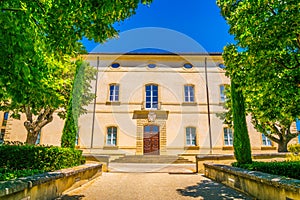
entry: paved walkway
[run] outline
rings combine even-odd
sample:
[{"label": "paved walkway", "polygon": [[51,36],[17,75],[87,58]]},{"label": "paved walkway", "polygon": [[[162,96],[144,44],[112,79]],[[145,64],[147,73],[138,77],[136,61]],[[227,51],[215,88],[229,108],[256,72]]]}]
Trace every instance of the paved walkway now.
[{"label": "paved walkway", "polygon": [[[160,171],[149,173],[141,172],[141,166],[135,166],[140,171],[137,173],[125,173],[124,169],[128,169],[133,170],[134,168],[132,164],[129,168],[128,164],[124,164],[122,169],[119,165],[117,169],[111,169],[112,172],[106,173],[92,181],[68,193],[60,199],[65,200],[76,200],[80,199],[89,200],[146,200],[156,200],[160,199],[164,200],[191,199],[219,200],[240,199],[250,200],[251,198],[221,184],[212,181],[199,174],[192,173],[186,171],[190,166],[181,166],[183,169],[180,174],[180,166],[175,166],[173,165],[168,168],[160,168]],[[171,174],[166,172],[167,169],[171,170]],[[146,171],[150,169],[149,164]]]}]

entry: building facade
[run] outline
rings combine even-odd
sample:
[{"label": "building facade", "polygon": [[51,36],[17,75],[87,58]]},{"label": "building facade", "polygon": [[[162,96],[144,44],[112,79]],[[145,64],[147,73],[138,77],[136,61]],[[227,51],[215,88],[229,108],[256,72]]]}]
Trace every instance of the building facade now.
[{"label": "building facade", "polygon": [[[225,86],[231,83],[225,75],[221,53],[201,54],[142,53],[114,54],[98,54],[82,55],[82,57],[98,70],[96,81],[92,81],[92,90],[97,96],[94,102],[89,105],[87,114],[81,116],[79,123],[79,130],[77,146],[86,153],[109,155],[184,155],[207,154],[233,154],[233,130],[223,124],[217,114],[225,111],[223,107],[226,97],[224,93]],[[277,152],[277,146],[261,134],[255,131],[247,117],[252,153],[269,152]],[[55,121],[44,127],[41,133],[39,143],[54,145],[60,145],[60,138],[64,121],[55,116]],[[5,133],[3,138],[7,140],[16,140],[25,141],[26,133],[22,120],[6,119],[6,126],[2,127]]]}]

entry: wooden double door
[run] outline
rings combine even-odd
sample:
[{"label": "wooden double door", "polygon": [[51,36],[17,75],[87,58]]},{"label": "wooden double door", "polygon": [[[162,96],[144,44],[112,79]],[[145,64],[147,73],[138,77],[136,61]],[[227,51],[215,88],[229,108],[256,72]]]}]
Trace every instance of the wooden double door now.
[{"label": "wooden double door", "polygon": [[144,155],[159,155],[160,153],[159,132],[159,126],[151,125],[147,126],[144,126],[144,137],[143,141],[144,145]]}]

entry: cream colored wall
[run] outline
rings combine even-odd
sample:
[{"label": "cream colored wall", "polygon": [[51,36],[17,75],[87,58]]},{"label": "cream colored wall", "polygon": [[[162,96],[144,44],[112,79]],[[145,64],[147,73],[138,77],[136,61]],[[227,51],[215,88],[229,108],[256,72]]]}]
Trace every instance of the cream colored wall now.
[{"label": "cream colored wall", "polygon": [[[134,110],[142,110],[141,105],[145,98],[144,89],[146,84],[153,83],[159,85],[159,101],[162,102],[161,110],[169,111],[168,120],[166,121],[167,143],[167,151],[170,153],[187,153],[191,151],[184,150],[185,144],[185,128],[189,126],[196,127],[197,135],[197,143],[200,148],[199,153],[209,153],[210,144],[208,124],[204,61],[204,56],[185,56],[181,57],[170,55],[165,56],[155,55],[125,55],[121,56],[103,55],[88,55],[86,59],[96,68],[96,57],[100,56],[100,64],[98,78],[98,84],[95,129],[93,146],[100,149],[105,146],[105,140],[106,128],[113,125],[118,127],[118,146],[120,149],[128,147],[135,147],[136,133],[136,120],[132,119]],[[234,150],[222,150],[224,141],[223,134],[223,124],[216,114],[224,111],[220,98],[220,93],[219,86],[225,84],[230,84],[230,80],[225,76],[225,72],[217,66],[223,59],[219,56],[215,56],[207,61],[208,77],[210,108],[211,128],[213,152],[218,153],[232,153]],[[109,99],[109,84],[116,83],[120,84],[120,105],[106,105]],[[196,105],[184,105],[184,84],[193,84],[195,88],[195,97]],[[251,140],[254,149],[260,150],[261,146],[261,134],[256,134],[250,123],[249,125]],[[192,63],[195,67],[191,69],[183,69],[182,65],[188,62]],[[82,133],[91,128],[82,128],[81,134],[81,138],[91,138],[87,134]],[[109,66],[114,62],[118,62],[121,66],[115,70]],[[146,66],[150,63],[154,63],[158,66],[152,70]],[[90,141],[87,141],[88,145],[83,146],[90,146]],[[83,119],[88,118],[84,115]]]},{"label": "cream colored wall", "polygon": [[[61,135],[64,123],[64,120],[60,119],[56,113],[54,113],[53,117],[54,117],[53,121],[42,128],[40,140],[40,144],[58,146],[60,146]],[[25,142],[26,140],[27,135],[27,131],[25,127],[24,126],[24,122],[26,119],[25,115],[21,115],[21,116],[20,120],[9,118],[6,128],[7,129],[5,137],[6,142],[7,141],[16,141]]]},{"label": "cream colored wall", "polygon": [[[223,62],[220,55],[210,57],[207,55],[185,55],[181,56],[171,55],[123,55],[101,54],[92,54],[83,56],[92,66],[97,67],[97,56],[100,60],[98,70],[97,94],[95,112],[93,102],[87,107],[88,113],[80,117],[79,126],[80,130],[79,135],[79,146],[86,151],[102,154],[135,154],[137,146],[136,142],[137,132],[137,120],[132,118],[134,111],[141,110],[145,97],[145,85],[151,83],[158,84],[159,88],[159,101],[162,102],[161,109],[169,112],[166,122],[166,150],[167,154],[198,153],[205,154],[209,153],[210,146],[205,78],[205,72],[204,65],[206,56],[207,62],[211,127],[213,153],[218,153],[233,154],[233,149],[223,150],[224,145],[223,130],[224,125],[216,114],[224,111],[220,98],[220,93],[219,86],[223,84],[230,84],[230,80],[225,75],[224,70],[218,68],[218,64]],[[60,140],[64,122],[55,115],[55,120],[42,129],[41,144],[60,145]],[[25,141],[26,137],[26,131],[23,125],[24,116],[21,121],[15,120],[9,120],[11,124],[6,127],[9,133],[8,140],[14,140]],[[185,128],[189,126],[196,127],[198,150],[185,150]],[[248,128],[253,152],[261,152],[262,143],[261,138],[261,134],[256,132],[251,123],[248,116]],[[117,143],[118,149],[107,148],[105,144],[106,136],[106,131],[108,126],[118,126],[118,132]],[[114,105],[109,105],[109,84],[116,83],[120,84],[120,104]],[[195,99],[196,103],[188,105],[184,103],[184,84],[193,84],[195,88]],[[109,66],[112,62],[117,62],[121,64],[120,68],[114,69]],[[191,63],[195,66],[191,69],[186,69],[182,67],[184,63]],[[146,66],[150,63],[154,63],[158,66],[152,70]],[[93,92],[95,90],[96,81],[91,82]],[[268,149],[263,152],[275,152],[277,149]],[[92,127],[94,119],[94,131],[92,134]],[[93,134],[93,144],[90,143]]]}]

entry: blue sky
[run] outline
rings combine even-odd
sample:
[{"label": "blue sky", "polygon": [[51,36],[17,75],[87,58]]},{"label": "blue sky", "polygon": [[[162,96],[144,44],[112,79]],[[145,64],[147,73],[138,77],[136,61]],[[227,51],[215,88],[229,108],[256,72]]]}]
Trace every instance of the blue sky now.
[{"label": "blue sky", "polygon": [[136,49],[160,49],[168,51],[185,52],[222,52],[225,45],[234,42],[233,37],[228,32],[229,27],[226,22],[220,14],[220,10],[214,0],[157,0],[153,0],[153,3],[149,6],[140,5],[135,15],[124,21],[115,24],[114,27],[121,32],[118,39],[109,39],[105,44],[101,45],[85,40],[83,42],[89,52],[113,52],[140,51]]}]

